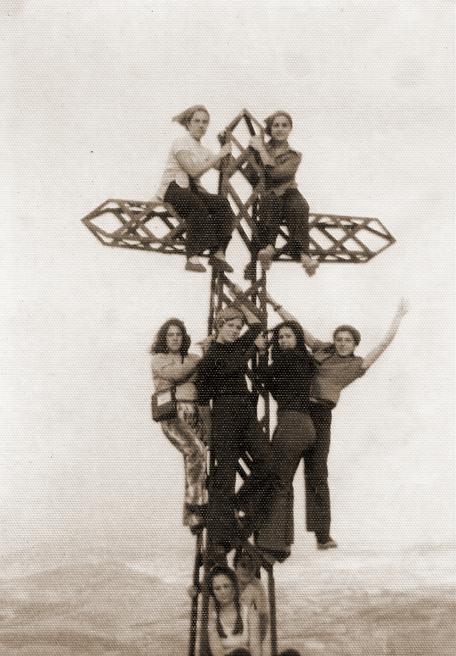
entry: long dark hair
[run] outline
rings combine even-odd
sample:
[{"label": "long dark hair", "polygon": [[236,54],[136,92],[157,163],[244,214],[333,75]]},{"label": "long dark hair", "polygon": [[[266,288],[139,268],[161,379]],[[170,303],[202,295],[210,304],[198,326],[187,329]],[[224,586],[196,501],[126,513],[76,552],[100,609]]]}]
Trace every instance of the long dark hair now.
[{"label": "long dark hair", "polygon": [[169,350],[166,339],[168,330],[171,326],[177,326],[180,330],[182,334],[182,344],[180,349],[180,353],[183,359],[187,355],[191,343],[191,339],[187,332],[184,322],[176,318],[169,318],[160,328],[157,333],[150,349],[150,352],[154,354],[161,353],[169,353]]},{"label": "long dark hair", "polygon": [[271,351],[272,359],[274,360],[278,359],[283,352],[279,345],[279,333],[282,328],[290,328],[293,332],[296,338],[296,349],[309,357],[311,357],[305,343],[304,331],[301,325],[295,321],[284,321],[276,326],[272,331],[271,345],[272,347]]},{"label": "long dark hair", "polygon": [[221,638],[226,638],[226,635],[221,624],[220,617],[220,605],[213,590],[213,581],[216,576],[222,575],[227,577],[232,583],[235,595],[234,598],[234,603],[237,615],[233,633],[235,635],[242,634],[244,629],[241,612],[240,601],[240,593],[239,586],[235,572],[230,567],[223,565],[215,565],[210,571],[207,580],[207,584],[210,595],[213,597],[216,611],[216,626],[218,634]]}]

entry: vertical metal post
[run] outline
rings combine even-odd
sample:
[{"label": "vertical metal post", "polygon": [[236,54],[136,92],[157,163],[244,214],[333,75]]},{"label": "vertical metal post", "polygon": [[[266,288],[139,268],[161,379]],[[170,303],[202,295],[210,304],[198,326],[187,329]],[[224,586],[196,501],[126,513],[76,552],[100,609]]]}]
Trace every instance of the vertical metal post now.
[{"label": "vertical metal post", "polygon": [[275,583],[273,573],[273,568],[271,567],[268,571],[268,591],[270,614],[270,618],[271,656],[278,656],[277,624],[276,613]]},{"label": "vertical metal post", "polygon": [[202,532],[197,535],[196,542],[196,547],[192,580],[193,588],[193,593],[191,605],[190,628],[190,635],[188,656],[195,656],[196,652],[197,625],[198,617],[198,610],[200,587],[200,569],[203,563],[202,558],[203,535]]}]

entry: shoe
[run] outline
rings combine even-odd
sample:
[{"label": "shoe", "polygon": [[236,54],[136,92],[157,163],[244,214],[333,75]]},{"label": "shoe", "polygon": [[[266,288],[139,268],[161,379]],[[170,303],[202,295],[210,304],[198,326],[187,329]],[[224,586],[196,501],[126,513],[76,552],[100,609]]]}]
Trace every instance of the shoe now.
[{"label": "shoe", "polygon": [[273,565],[277,562],[281,563],[285,561],[291,554],[291,550],[287,549],[288,550],[276,550],[262,549],[261,552],[263,559],[271,565]]},{"label": "shoe", "polygon": [[250,263],[245,267],[244,272],[244,278],[245,280],[254,281],[256,276],[256,265],[252,263]]},{"label": "shoe", "polygon": [[209,264],[219,271],[223,271],[227,273],[233,273],[234,269],[224,260],[214,256],[209,257]]},{"label": "shoe", "polygon": [[188,512],[193,514],[201,518],[205,519],[207,515],[208,505],[209,504],[193,504],[187,503],[186,502],[185,507]]},{"label": "shoe", "polygon": [[190,530],[192,534],[196,536],[200,534],[204,529],[205,528],[205,524],[203,523],[200,523],[190,526]]},{"label": "shoe", "polygon": [[302,255],[301,258],[301,263],[307,274],[310,277],[314,275],[319,266],[319,262],[316,260],[314,260],[307,255]]},{"label": "shoe", "polygon": [[266,271],[270,269],[275,250],[272,246],[269,245],[265,248],[259,251],[258,258],[261,264],[262,268]]},{"label": "shoe", "polygon": [[329,539],[324,542],[318,542],[317,540],[317,549],[320,550],[325,550],[338,547],[338,545],[330,536]]},{"label": "shoe", "polygon": [[217,545],[210,545],[207,550],[207,566],[209,571],[214,565],[227,565],[228,563],[225,548],[221,545],[215,544]]},{"label": "shoe", "polygon": [[198,272],[202,273],[206,272],[206,268],[199,262],[192,262],[191,260],[187,260],[185,267],[185,270],[194,272]]}]

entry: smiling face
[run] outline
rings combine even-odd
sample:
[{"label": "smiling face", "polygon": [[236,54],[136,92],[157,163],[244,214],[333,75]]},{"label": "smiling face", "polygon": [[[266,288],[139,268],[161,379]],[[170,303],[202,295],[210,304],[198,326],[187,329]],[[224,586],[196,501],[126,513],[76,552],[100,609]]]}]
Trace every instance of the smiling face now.
[{"label": "smiling face", "polygon": [[175,325],[170,325],[166,333],[166,343],[169,353],[179,353],[182,346],[183,341],[183,337],[182,332],[179,326]]},{"label": "smiling face", "polygon": [[278,335],[278,345],[281,350],[286,350],[296,348],[297,344],[296,336],[293,330],[289,326],[285,326],[280,329]]},{"label": "smiling face", "polygon": [[233,342],[238,339],[243,326],[243,321],[239,318],[234,318],[225,322],[218,330],[217,341],[221,343],[228,343]]},{"label": "smiling face", "polygon": [[229,577],[223,574],[219,574],[214,577],[212,583],[212,587],[214,595],[221,607],[227,606],[234,601],[235,595],[235,591],[234,586],[232,582]]},{"label": "smiling face", "polygon": [[342,357],[346,357],[352,355],[355,349],[356,344],[352,334],[348,331],[343,330],[336,333],[334,337],[334,344],[337,354]]},{"label": "smiling face", "polygon": [[209,116],[206,112],[202,110],[197,110],[193,115],[188,124],[188,130],[190,134],[195,140],[199,141],[206,132],[208,127],[209,121]]},{"label": "smiling face", "polygon": [[279,142],[283,142],[287,140],[292,128],[288,118],[284,115],[278,114],[274,119],[270,129],[272,140]]}]

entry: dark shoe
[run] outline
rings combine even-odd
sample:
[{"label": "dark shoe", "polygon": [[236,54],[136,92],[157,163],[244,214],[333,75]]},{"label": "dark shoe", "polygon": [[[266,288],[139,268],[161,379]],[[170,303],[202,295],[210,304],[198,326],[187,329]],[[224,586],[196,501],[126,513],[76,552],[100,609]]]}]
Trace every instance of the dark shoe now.
[{"label": "dark shoe", "polygon": [[188,259],[185,266],[185,270],[195,272],[199,272],[201,273],[206,272],[206,268],[200,263],[196,263],[192,262]]},{"label": "dark shoe", "polygon": [[261,549],[262,556],[267,563],[273,565],[277,562],[281,563],[285,561],[291,554],[291,550],[287,549],[288,550],[279,550]]},{"label": "dark shoe", "polygon": [[209,570],[216,565],[228,565],[227,560],[226,551],[223,545],[209,545],[207,552],[207,565]]},{"label": "dark shoe", "polygon": [[250,263],[245,267],[244,272],[244,278],[245,280],[254,281],[256,276],[256,265],[252,263]]},{"label": "dark shoe", "polygon": [[205,524],[204,523],[200,523],[198,524],[192,525],[190,528],[191,533],[196,536],[197,535],[199,535],[204,530],[205,526]]},{"label": "dark shoe", "polygon": [[319,266],[319,262],[318,261],[311,258],[307,255],[303,254],[301,257],[301,263],[307,274],[310,277],[314,275]]},{"label": "dark shoe", "polygon": [[186,510],[191,513],[200,517],[205,518],[207,514],[208,506],[207,504],[192,504],[186,503],[185,506]]},{"label": "dark shoe", "polygon": [[320,550],[325,550],[338,547],[338,545],[330,536],[329,539],[323,542],[321,542],[317,541],[317,549]]},{"label": "dark shoe", "polygon": [[220,271],[223,271],[227,273],[232,273],[234,270],[226,261],[212,255],[209,259],[209,264],[216,269]]}]

